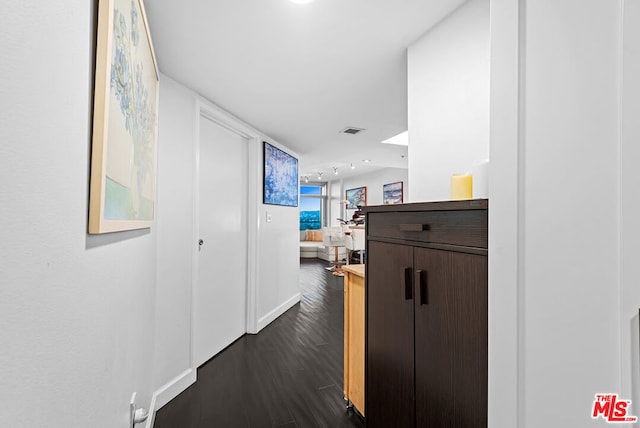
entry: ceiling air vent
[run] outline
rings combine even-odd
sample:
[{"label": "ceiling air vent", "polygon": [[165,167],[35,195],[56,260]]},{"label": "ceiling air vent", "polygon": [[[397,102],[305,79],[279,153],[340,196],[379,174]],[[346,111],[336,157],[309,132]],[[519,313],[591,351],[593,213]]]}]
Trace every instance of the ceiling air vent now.
[{"label": "ceiling air vent", "polygon": [[353,135],[357,134],[363,131],[364,131],[364,129],[352,127],[348,127],[344,129],[340,132],[343,133]]}]

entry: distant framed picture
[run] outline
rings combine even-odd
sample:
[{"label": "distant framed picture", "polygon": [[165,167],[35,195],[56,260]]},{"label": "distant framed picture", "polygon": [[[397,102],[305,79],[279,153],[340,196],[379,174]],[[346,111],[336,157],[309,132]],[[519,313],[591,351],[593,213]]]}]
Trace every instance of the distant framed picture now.
[{"label": "distant framed picture", "polygon": [[159,83],[158,71],[142,0],[101,0],[99,4],[94,97],[94,108],[90,184],[89,218],[88,233],[95,234],[144,228],[150,227],[154,219],[156,184],[157,118]]},{"label": "distant framed picture", "polygon": [[366,186],[360,187],[346,190],[346,196],[347,204],[346,209],[356,209],[359,207],[366,206]]},{"label": "distant framed picture", "polygon": [[298,162],[297,158],[264,141],[263,198],[263,204],[276,205],[294,207],[298,207],[298,188],[299,184],[298,169]]},{"label": "distant framed picture", "polygon": [[383,204],[403,204],[403,182],[401,181],[399,182],[391,183],[383,185]]}]

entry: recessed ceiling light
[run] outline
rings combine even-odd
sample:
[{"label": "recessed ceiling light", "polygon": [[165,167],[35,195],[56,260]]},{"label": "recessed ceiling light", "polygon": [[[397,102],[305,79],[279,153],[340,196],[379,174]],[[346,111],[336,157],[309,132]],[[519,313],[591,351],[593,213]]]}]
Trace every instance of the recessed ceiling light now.
[{"label": "recessed ceiling light", "polygon": [[363,162],[365,163],[369,163],[372,161],[369,159],[364,159]]},{"label": "recessed ceiling light", "polygon": [[355,167],[352,162],[350,165],[350,167],[352,170],[356,168]]},{"label": "recessed ceiling light", "polygon": [[306,4],[311,2],[314,0],[289,0],[293,3],[300,4]]}]

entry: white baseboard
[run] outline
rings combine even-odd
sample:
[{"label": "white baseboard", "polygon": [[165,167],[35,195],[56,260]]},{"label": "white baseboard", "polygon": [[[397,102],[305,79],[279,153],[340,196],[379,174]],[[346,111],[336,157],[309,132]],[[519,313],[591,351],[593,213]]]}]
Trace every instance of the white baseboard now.
[{"label": "white baseboard", "polygon": [[289,309],[296,304],[301,300],[301,293],[297,293],[289,299],[270,312],[266,315],[258,320],[258,332],[268,325]]},{"label": "white baseboard", "polygon": [[[155,413],[161,408],[168,403],[191,385],[196,382],[197,374],[197,370],[189,368],[164,385],[153,394],[149,409],[149,417],[146,422],[145,428],[153,428],[155,420]],[[263,317],[258,320],[258,332],[268,325],[301,300],[301,293],[297,293]]]},{"label": "white baseboard", "polygon": [[148,414],[149,415],[145,425],[145,428],[153,428],[154,422],[155,422],[156,402],[157,395],[155,392],[149,405]]},{"label": "white baseboard", "polygon": [[195,382],[197,373],[195,369],[189,368],[157,390],[153,394],[149,410],[149,417],[144,428],[153,428],[155,420],[155,412],[165,405]]}]

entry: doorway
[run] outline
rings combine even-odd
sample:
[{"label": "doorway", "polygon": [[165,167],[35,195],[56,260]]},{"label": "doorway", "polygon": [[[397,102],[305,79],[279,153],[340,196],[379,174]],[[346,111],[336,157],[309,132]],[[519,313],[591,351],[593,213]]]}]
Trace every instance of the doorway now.
[{"label": "doorway", "polygon": [[202,114],[199,118],[199,155],[197,159],[197,200],[196,204],[198,249],[196,257],[196,276],[194,291],[194,334],[193,339],[195,366],[200,366],[247,332],[247,262],[248,148],[248,140],[241,134]]}]

